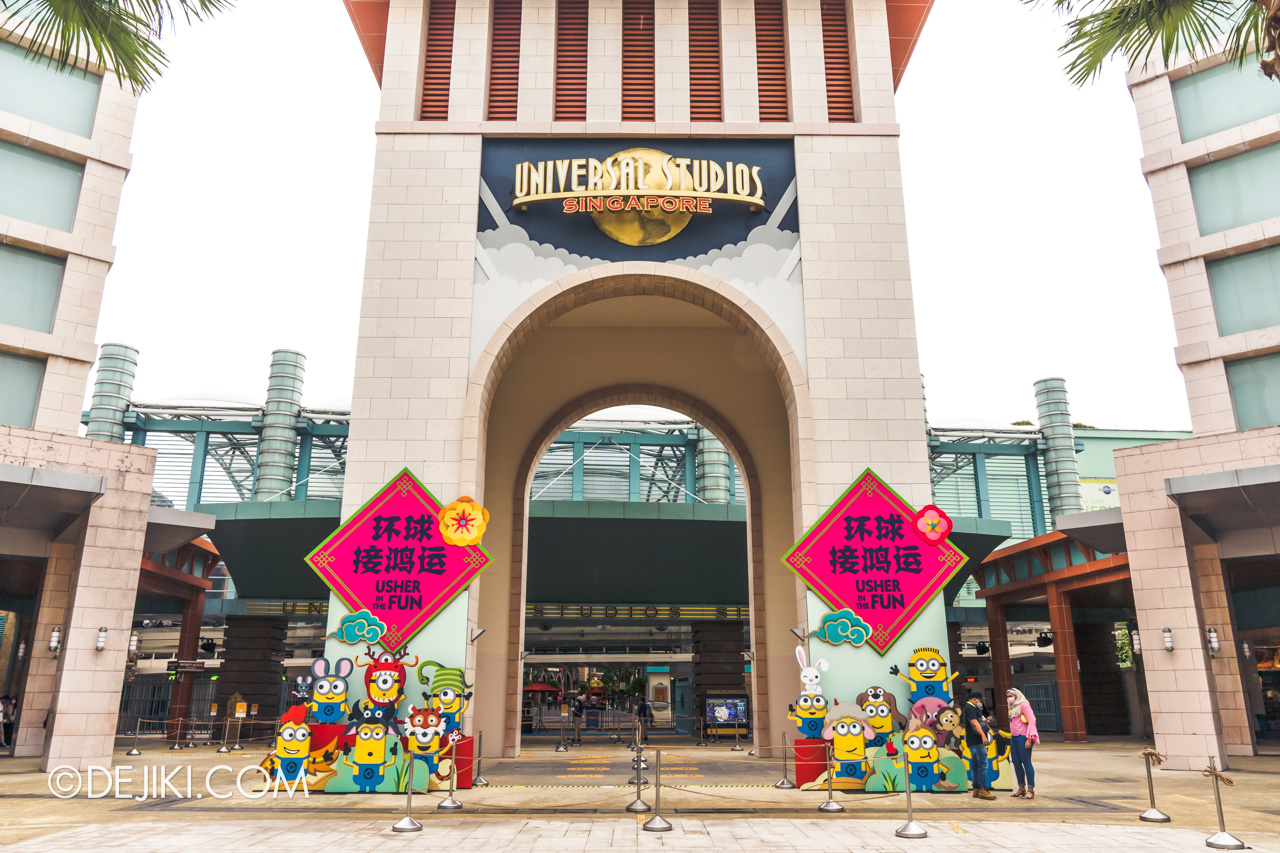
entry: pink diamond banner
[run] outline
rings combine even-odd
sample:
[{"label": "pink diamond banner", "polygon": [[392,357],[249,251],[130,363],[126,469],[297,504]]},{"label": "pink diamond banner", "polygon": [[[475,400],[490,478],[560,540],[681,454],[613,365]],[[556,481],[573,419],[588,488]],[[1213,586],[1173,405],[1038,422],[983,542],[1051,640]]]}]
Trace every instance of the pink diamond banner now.
[{"label": "pink diamond banner", "polygon": [[882,656],[969,558],[946,539],[953,526],[949,516],[932,504],[918,512],[868,467],[782,559],[830,609],[842,612],[823,619],[839,625],[840,640],[814,632],[829,642],[870,643]]},{"label": "pink diamond banner", "polygon": [[406,467],[305,558],[311,566],[350,611],[368,610],[388,626],[380,641],[388,651],[397,651],[472,582],[491,560],[479,541],[488,518],[487,512],[466,497],[444,508]]}]

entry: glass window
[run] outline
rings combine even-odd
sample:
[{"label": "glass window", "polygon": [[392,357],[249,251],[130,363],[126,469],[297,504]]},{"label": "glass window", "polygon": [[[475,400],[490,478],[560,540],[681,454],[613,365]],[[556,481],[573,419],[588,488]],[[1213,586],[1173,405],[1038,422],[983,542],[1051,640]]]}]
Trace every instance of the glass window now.
[{"label": "glass window", "polygon": [[83,174],[83,166],[75,163],[5,142],[0,142],[0,214],[68,232],[72,229]]},{"label": "glass window", "polygon": [[1280,425],[1280,353],[1226,362],[1226,371],[1239,429],[1243,430],[1266,426]]},{"label": "glass window", "polygon": [[0,424],[28,428],[33,425],[45,364],[43,360],[0,352]]},{"label": "glass window", "polygon": [[1280,87],[1260,73],[1256,58],[1251,56],[1241,68],[1230,62],[1174,81],[1172,85],[1181,137],[1184,142],[1193,140],[1280,112]]},{"label": "glass window", "polygon": [[59,64],[46,64],[45,60],[27,60],[25,48],[0,40],[0,109],[40,123],[86,138],[91,134],[102,78],[76,69],[67,70]]},{"label": "glass window", "polygon": [[1193,199],[1201,234],[1206,235],[1280,216],[1280,143],[1233,156],[1188,170]]},{"label": "glass window", "polygon": [[41,332],[51,332],[65,266],[64,260],[6,245],[0,245],[0,323]]},{"label": "glass window", "polygon": [[1224,336],[1257,329],[1280,325],[1280,245],[1213,261],[1206,264],[1219,331]]}]

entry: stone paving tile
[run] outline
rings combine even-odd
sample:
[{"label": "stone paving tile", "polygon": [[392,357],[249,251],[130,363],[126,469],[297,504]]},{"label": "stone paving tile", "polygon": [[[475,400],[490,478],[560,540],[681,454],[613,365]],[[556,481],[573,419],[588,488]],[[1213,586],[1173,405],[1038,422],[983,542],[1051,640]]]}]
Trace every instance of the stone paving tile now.
[{"label": "stone paving tile", "polygon": [[713,820],[673,818],[673,831],[661,834],[641,832],[639,822],[628,818],[534,819],[426,818],[424,833],[398,834],[389,832],[389,822],[304,820],[206,821],[178,823],[127,823],[85,826],[9,846],[11,853],[80,853],[85,850],[127,850],[131,853],[234,853],[262,849],[300,849],[315,853],[389,853],[428,846],[438,849],[485,850],[494,853],[574,853],[578,851],[723,850],[747,853],[831,853],[835,850],[893,853],[916,851],[1017,851],[1021,853],[1077,853],[1096,850],[1204,851],[1204,832],[1185,828],[1120,825],[923,821],[930,837],[918,840],[897,839],[892,833],[900,823],[886,820],[742,819]]}]

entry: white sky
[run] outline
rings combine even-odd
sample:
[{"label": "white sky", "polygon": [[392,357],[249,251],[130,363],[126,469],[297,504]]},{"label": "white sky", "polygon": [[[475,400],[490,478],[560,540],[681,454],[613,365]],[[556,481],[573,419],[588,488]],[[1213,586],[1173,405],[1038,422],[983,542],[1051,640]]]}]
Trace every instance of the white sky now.
[{"label": "white sky", "polygon": [[[1157,240],[1150,196],[1140,172],[1136,116],[1119,68],[1082,91],[1066,84],[1056,52],[1061,23],[1047,11],[1026,8],[1016,0],[938,0],[898,94],[909,245],[930,420],[936,425],[995,425],[1035,416],[1031,383],[1045,376],[1066,377],[1075,419],[1102,427],[1183,429],[1190,423],[1184,389],[1173,359],[1174,338],[1167,291],[1155,258]],[[261,403],[272,348],[296,348],[308,356],[305,403],[314,407],[345,406],[350,398],[372,169],[378,88],[339,0],[241,0],[238,9],[164,39],[172,67],[140,104],[133,140],[133,168],[124,190],[115,239],[119,252],[107,282],[98,340],[129,343],[142,350],[134,398],[142,403],[208,399]]]}]

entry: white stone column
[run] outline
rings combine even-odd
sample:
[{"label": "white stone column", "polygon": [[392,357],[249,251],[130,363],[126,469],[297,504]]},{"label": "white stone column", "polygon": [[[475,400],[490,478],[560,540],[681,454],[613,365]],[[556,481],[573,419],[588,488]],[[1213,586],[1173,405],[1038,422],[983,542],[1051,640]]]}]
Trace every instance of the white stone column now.
[{"label": "white stone column", "polygon": [[688,0],[655,0],[655,121],[687,123],[690,118]]},{"label": "white stone column", "polygon": [[456,0],[456,11],[451,72],[449,113],[449,120],[475,122],[484,120],[489,58],[490,28],[490,0]]},{"label": "white stone column", "polygon": [[554,114],[556,0],[523,0],[522,7],[517,119],[523,122],[552,122]]},{"label": "white stone column", "polygon": [[387,34],[382,81],[379,120],[405,122],[418,120],[421,110],[421,94],[425,40],[425,0],[391,0],[388,17]]},{"label": "white stone column", "polygon": [[753,0],[721,0],[721,37],[724,121],[739,123],[755,123],[759,121],[759,103],[757,57],[755,48],[754,5]]},{"label": "white stone column", "polygon": [[588,122],[621,122],[622,58],[622,0],[589,0],[588,15],[588,41],[587,108],[586,117]]},{"label": "white stone column", "polygon": [[820,0],[787,0],[785,7],[787,22],[787,37],[788,81],[792,120],[796,123],[828,123],[826,85],[826,73]]},{"label": "white stone column", "polygon": [[896,123],[892,62],[885,0],[848,0],[853,34],[853,55],[855,79],[855,112],[859,121],[867,123]]},{"label": "white stone column", "polygon": [[[931,502],[922,388],[917,347],[896,136],[823,136],[796,137],[796,160],[803,271],[808,378],[814,406],[817,506],[825,508],[869,465],[913,504],[920,507]],[[805,515],[805,527],[817,520]]]}]

